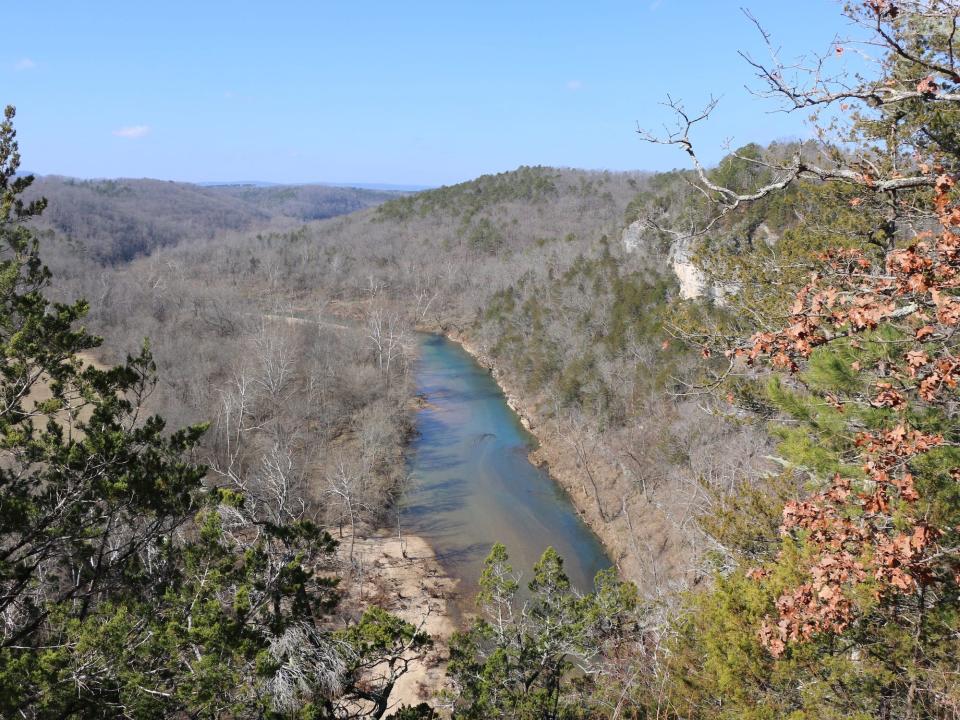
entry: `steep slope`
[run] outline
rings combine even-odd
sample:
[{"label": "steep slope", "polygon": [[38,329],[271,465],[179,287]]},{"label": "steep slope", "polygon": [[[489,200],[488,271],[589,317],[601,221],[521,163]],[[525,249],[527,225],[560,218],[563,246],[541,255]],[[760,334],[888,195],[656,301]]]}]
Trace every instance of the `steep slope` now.
[{"label": "steep slope", "polygon": [[[404,197],[342,217],[257,231],[194,237],[109,273],[84,273],[76,278],[75,293],[94,299],[92,324],[118,348],[133,349],[148,335],[161,368],[174,382],[158,394],[168,414],[193,419],[214,416],[221,389],[259,332],[249,319],[260,313],[318,319],[324,327],[342,323],[355,328],[351,356],[303,360],[334,363],[340,376],[353,364],[375,364],[377,333],[391,332],[404,358],[411,327],[441,331],[460,340],[491,369],[542,442],[535,459],[547,464],[607,546],[623,572],[653,593],[698,577],[696,559],[704,549],[691,520],[707,508],[702,481],[725,483],[756,470],[767,447],[762,433],[702,413],[700,399],[682,394],[698,372],[699,359],[670,337],[670,307],[679,292],[664,238],[642,233],[629,253],[620,240],[631,212],[657,190],[657,176],[523,166],[517,170]],[[303,197],[276,188],[202,189],[216,209],[232,203],[292,213]],[[390,499],[381,497],[370,506],[385,506]]]},{"label": "steep slope", "polygon": [[703,508],[700,478],[741,473],[759,461],[764,439],[700,413],[697,400],[671,396],[696,369],[696,358],[668,337],[668,307],[678,290],[662,241],[648,236],[628,254],[620,242],[627,206],[648,187],[649,175],[540,168],[523,168],[405,197],[343,217],[308,224],[291,231],[263,232],[182,244],[123,270],[112,280],[114,291],[126,295],[126,312],[98,319],[104,332],[115,333],[127,347],[146,333],[154,338],[157,357],[175,373],[177,367],[211,367],[234,360],[218,357],[203,337],[222,324],[214,318],[177,320],[168,308],[195,305],[201,317],[224,314],[222,296],[255,307],[313,318],[334,313],[372,334],[386,324],[440,330],[461,340],[494,371],[543,444],[536,458],[550,465],[627,576],[641,580],[650,591],[665,589],[674,580],[695,578],[699,537],[690,531],[690,519]]}]

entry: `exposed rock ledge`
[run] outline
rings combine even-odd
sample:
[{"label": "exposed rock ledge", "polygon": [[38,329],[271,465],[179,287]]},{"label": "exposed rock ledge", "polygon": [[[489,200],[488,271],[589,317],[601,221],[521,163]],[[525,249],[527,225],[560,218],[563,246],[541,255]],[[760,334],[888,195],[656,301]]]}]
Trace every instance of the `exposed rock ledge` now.
[{"label": "exposed rock ledge", "polygon": [[[446,676],[447,645],[456,628],[449,600],[456,595],[457,582],[446,575],[429,543],[423,537],[412,535],[397,536],[395,532],[384,530],[374,534],[357,538],[353,552],[361,572],[348,575],[340,588],[346,592],[341,608],[359,616],[367,605],[375,604],[428,633],[435,640],[435,646],[424,658],[413,661],[407,673],[400,678],[391,695],[390,712],[404,704],[413,705],[430,700],[447,685]],[[346,568],[350,566],[347,557],[350,546],[348,531],[337,550],[338,558]]]},{"label": "exposed rock ledge", "polygon": [[[712,283],[707,277],[692,261],[692,253],[691,240],[678,240],[671,244],[668,261],[678,281],[681,299],[694,299],[705,296],[712,299],[717,305],[725,305],[728,299],[739,291],[738,285]],[[645,228],[643,220],[636,220],[624,228],[621,237],[622,245],[627,252],[633,252],[643,249],[645,242]],[[755,230],[749,242],[762,242],[771,247],[775,246],[779,241],[779,236],[765,223],[761,223]]]},{"label": "exposed rock ledge", "polygon": [[[668,258],[670,266],[678,280],[680,288],[680,297],[684,299],[694,299],[710,293],[711,289],[704,274],[692,263],[690,249],[686,243],[678,242],[672,244]],[[624,248],[629,252],[633,252],[643,247],[645,226],[642,220],[636,220],[624,228],[621,239]]]}]

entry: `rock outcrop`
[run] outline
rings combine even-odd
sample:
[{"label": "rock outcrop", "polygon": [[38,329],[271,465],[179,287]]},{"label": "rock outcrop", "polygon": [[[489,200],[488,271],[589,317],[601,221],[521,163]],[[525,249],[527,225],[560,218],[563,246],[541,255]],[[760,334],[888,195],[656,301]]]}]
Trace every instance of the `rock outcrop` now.
[{"label": "rock outcrop", "polygon": [[[668,257],[668,261],[680,285],[680,296],[684,299],[692,299],[714,294],[705,276],[692,262],[692,249],[689,242],[679,241],[672,244]],[[621,238],[624,248],[629,252],[634,252],[644,248],[646,229],[643,220],[636,220],[624,229]]]}]

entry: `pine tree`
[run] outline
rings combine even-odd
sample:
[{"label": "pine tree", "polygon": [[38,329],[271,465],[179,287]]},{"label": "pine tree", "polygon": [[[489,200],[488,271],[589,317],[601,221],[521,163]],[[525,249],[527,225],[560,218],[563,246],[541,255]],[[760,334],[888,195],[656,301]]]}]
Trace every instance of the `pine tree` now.
[{"label": "pine tree", "polygon": [[[852,149],[825,148],[834,164],[810,197],[844,199],[812,222],[799,222],[792,234],[794,268],[773,292],[745,287],[753,329],[748,337],[731,332],[703,353],[722,360],[725,374],[742,378],[728,387],[734,402],[744,399],[743,387],[767,380],[761,395],[786,473],[797,482],[798,495],[783,506],[771,552],[739,553],[734,571],[719,575],[712,590],[688,597],[691,611],[678,624],[672,664],[674,706],[682,717],[903,718],[955,718],[960,707],[957,628],[960,617],[960,537],[960,440],[956,426],[957,346],[954,333],[960,321],[960,218],[955,189],[960,160],[953,134],[960,95],[952,39],[960,14],[957,3],[868,2],[850,9],[854,18],[874,28],[886,52],[880,77],[837,88],[790,88],[775,70],[765,74],[774,91],[805,108],[862,102],[853,116]],[[769,261],[775,254],[765,251],[738,261],[742,268]]]},{"label": "pine tree", "polygon": [[[156,377],[148,346],[118,367],[98,369],[88,353],[102,343],[80,325],[88,305],[52,303],[44,294],[52,282],[29,222],[44,210],[45,201],[22,201],[33,178],[18,175],[19,156],[13,124],[14,110],[8,106],[0,130],[0,716],[12,718],[228,717],[315,718],[382,716],[393,684],[428,638],[405,622],[373,609],[359,623],[336,635],[330,631],[330,613],[337,604],[336,580],[325,563],[336,544],[326,532],[309,521],[265,522],[250,515],[240,494],[214,485],[192,457],[205,425],[169,431],[162,418],[146,414],[143,403]],[[375,687],[366,670],[383,663],[392,666],[388,684]]]},{"label": "pine tree", "polygon": [[466,631],[456,635],[451,643],[451,657],[448,671],[457,691],[453,714],[455,718],[487,718],[546,719],[591,717],[596,710],[590,697],[600,686],[607,668],[605,661],[636,638],[638,625],[634,614],[638,607],[636,587],[618,580],[614,569],[597,574],[595,592],[582,595],[574,592],[563,569],[563,559],[549,547],[535,566],[524,597],[503,545],[496,544],[485,561],[477,601],[483,615]]}]

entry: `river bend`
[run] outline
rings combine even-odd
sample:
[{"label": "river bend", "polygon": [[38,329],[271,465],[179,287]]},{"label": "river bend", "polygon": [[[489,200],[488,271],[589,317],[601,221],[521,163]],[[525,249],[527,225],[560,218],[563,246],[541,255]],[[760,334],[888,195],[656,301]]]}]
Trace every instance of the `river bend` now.
[{"label": "river bend", "polygon": [[460,582],[459,605],[469,611],[484,560],[494,542],[505,543],[514,568],[529,580],[531,567],[548,545],[553,547],[564,557],[566,570],[574,586],[582,590],[592,589],[594,573],[611,565],[599,541],[575,511],[567,494],[543,470],[531,464],[527,456],[535,440],[522,426],[493,377],[458,344],[438,335],[421,334],[415,375],[417,387],[428,403],[416,413],[416,434],[406,457],[412,478],[402,504],[401,519],[405,530],[424,537],[432,546],[445,570]]}]

